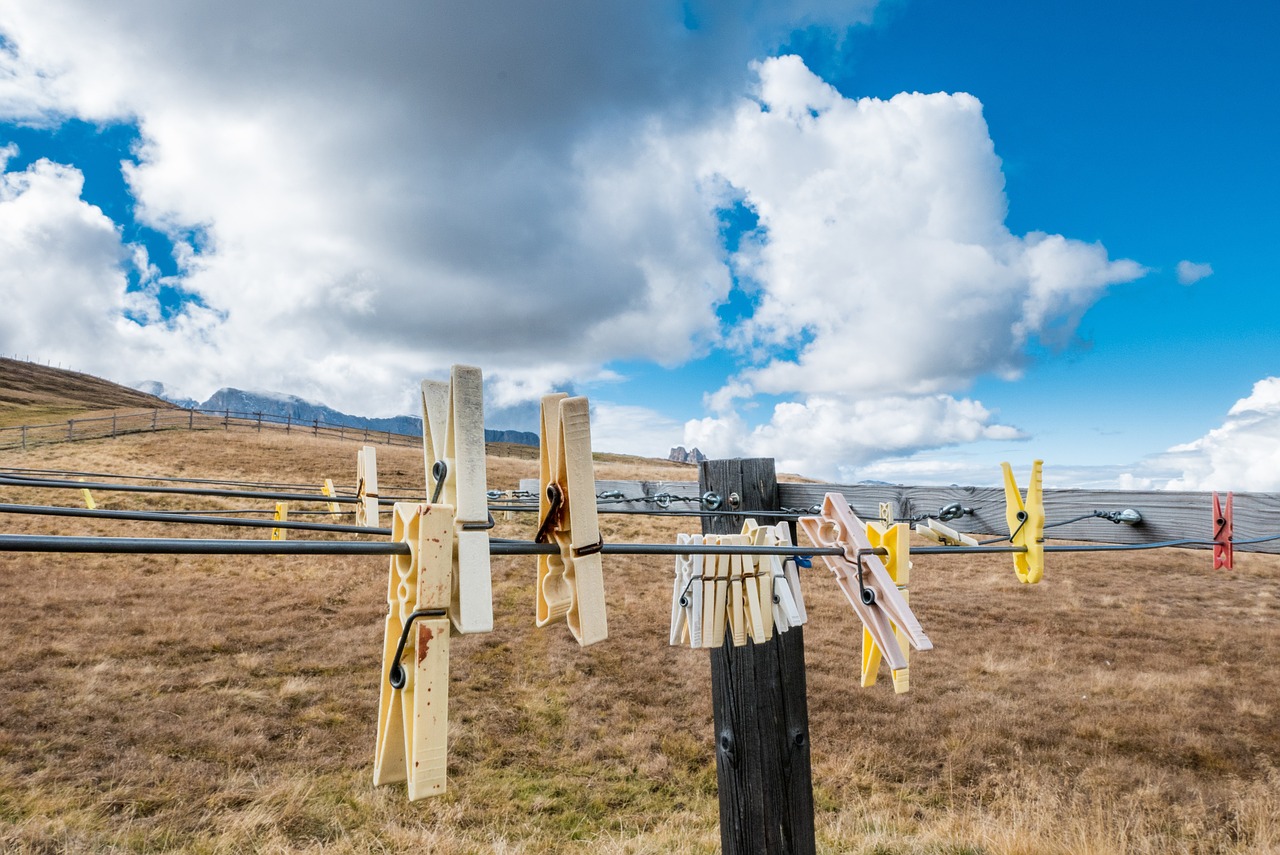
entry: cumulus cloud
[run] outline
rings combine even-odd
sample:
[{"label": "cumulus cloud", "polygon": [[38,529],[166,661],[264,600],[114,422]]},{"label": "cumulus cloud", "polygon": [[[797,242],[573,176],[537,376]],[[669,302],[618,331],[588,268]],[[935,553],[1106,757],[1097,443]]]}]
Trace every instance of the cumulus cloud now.
[{"label": "cumulus cloud", "polygon": [[1161,464],[1181,470],[1181,475],[1167,482],[1166,490],[1229,490],[1271,492],[1280,491],[1280,377],[1269,377],[1255,383],[1250,395],[1236,402],[1229,411],[1222,425],[1195,441],[1174,447],[1160,457]]},{"label": "cumulus cloud", "polygon": [[1188,260],[1181,260],[1176,267],[1176,273],[1177,281],[1183,285],[1191,285],[1213,274],[1213,267],[1207,263],[1195,263]]},{"label": "cumulus cloud", "polygon": [[993,415],[977,401],[941,395],[853,400],[843,397],[815,395],[802,402],[777,403],[768,422],[750,429],[737,413],[691,421],[685,425],[685,446],[695,446],[713,457],[774,457],[781,470],[846,481],[868,477],[859,468],[879,456],[984,440],[1006,440],[1022,438],[1015,427],[992,422]]},{"label": "cumulus cloud", "polygon": [[689,3],[600,2],[586,8],[489,2],[382,3],[355,11],[336,0],[265,5],[247,0],[192,6],[121,1],[105,8],[88,0],[16,0],[0,9],[0,118],[53,125],[68,117],[137,123],[143,141],[126,171],[141,221],[166,232],[180,245],[181,287],[198,296],[201,336],[185,348],[199,358],[155,361],[168,385],[198,396],[223,383],[272,385],[352,408],[390,408],[389,392],[453,361],[479,362],[509,388],[538,393],[555,381],[589,378],[611,359],[640,358],[675,363],[709,346],[716,334],[715,306],[730,290],[715,219],[680,142],[688,128],[720,113],[740,89],[747,62],[801,24],[844,28],[868,16],[871,0],[817,0],[804,4]]}]

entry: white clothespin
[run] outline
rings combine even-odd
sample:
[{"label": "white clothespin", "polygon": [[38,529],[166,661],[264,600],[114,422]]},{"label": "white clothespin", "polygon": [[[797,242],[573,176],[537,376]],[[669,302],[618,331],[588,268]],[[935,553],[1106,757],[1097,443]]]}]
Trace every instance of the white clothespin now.
[{"label": "white clothespin", "polygon": [[424,463],[428,478],[428,493],[433,500],[456,507],[456,556],[452,581],[450,617],[456,630],[461,633],[490,632],[493,627],[492,586],[488,531],[493,525],[487,509],[482,373],[479,368],[454,364],[449,383],[423,380],[421,387],[423,410]]},{"label": "white clothespin", "polygon": [[894,671],[908,666],[894,633],[894,625],[917,650],[933,649],[931,643],[878,556],[874,554],[863,525],[839,493],[827,493],[824,499],[821,517],[802,517],[798,522],[815,546],[823,548],[838,547],[845,552],[841,556],[820,556],[836,576],[837,582],[885,659]]},{"label": "white clothespin", "polygon": [[[802,625],[808,619],[805,614],[797,569],[793,558],[776,556],[759,556],[759,571],[762,609],[767,609],[777,632],[784,632],[793,626]],[[744,523],[743,534],[748,536],[753,546],[792,546],[788,525],[784,522],[770,526],[758,526],[754,520],[749,519]]]},{"label": "white clothespin", "polygon": [[540,526],[536,539],[540,542],[556,542],[560,554],[538,556],[536,623],[539,628],[562,618],[582,647],[604,640],[608,636],[602,565],[600,551],[603,544],[598,523],[591,445],[588,399],[559,393],[542,397],[540,469]]},{"label": "white clothespin", "polygon": [[410,801],[445,792],[446,788],[450,620],[448,616],[456,519],[452,506],[397,503],[393,510],[393,542],[409,544],[410,554],[391,556],[388,595],[389,612],[384,629],[384,650],[374,768],[374,785],[407,781]]},{"label": "white clothespin", "polygon": [[374,527],[379,526],[379,511],[376,450],[373,446],[364,446],[357,454],[357,482],[356,525]]},{"label": "white clothespin", "polygon": [[[675,565],[675,577],[672,600],[672,618],[669,644],[674,645],[688,643],[692,649],[702,647],[703,588],[702,577],[705,555],[677,555]],[[677,544],[703,544],[703,535],[680,533],[677,537]]]},{"label": "white clothespin", "polygon": [[958,545],[975,546],[979,545],[978,541],[974,538],[958,531],[930,517],[925,524],[918,523],[915,527],[916,533],[945,546],[954,546]]}]

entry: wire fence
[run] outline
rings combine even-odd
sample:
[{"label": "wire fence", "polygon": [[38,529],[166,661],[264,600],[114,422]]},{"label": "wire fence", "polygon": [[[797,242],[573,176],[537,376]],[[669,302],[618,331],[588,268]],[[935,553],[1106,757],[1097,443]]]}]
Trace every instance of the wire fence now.
[{"label": "wire fence", "polygon": [[421,436],[327,423],[320,419],[302,420],[260,412],[249,413],[229,410],[172,409],[156,408],[136,410],[113,411],[111,415],[71,419],[61,422],[0,428],[0,449],[25,449],[46,444],[108,438],[132,434],[176,430],[201,431],[254,431],[273,430],[287,433],[392,446],[421,446]]}]

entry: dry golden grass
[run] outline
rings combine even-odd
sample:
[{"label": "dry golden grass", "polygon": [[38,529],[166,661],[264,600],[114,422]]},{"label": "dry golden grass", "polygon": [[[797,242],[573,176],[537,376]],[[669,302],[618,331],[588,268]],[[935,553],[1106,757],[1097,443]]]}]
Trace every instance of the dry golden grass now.
[{"label": "dry golden grass", "polygon": [[[533,628],[533,559],[494,559],[496,631],[456,638],[452,656],[449,793],[410,805],[401,789],[370,786],[387,573],[386,559],[0,555],[0,850],[30,852],[714,852],[719,845],[707,654],[666,646],[671,571],[667,560],[619,557],[606,562],[611,638],[584,651],[562,627]],[[1005,559],[920,556],[915,561],[912,603],[938,649],[913,658],[912,693],[895,697],[888,685],[857,688],[859,624],[823,570],[807,576],[809,695],[819,847],[831,853],[1235,853],[1280,851],[1280,634],[1280,562],[1274,556],[1238,555],[1234,573],[1211,573],[1204,551],[1053,555],[1043,584],[1021,587]],[[0,453],[0,465],[296,482],[352,481],[356,445],[295,436],[180,432]],[[169,536],[161,525],[7,517],[5,531]],[[378,447],[381,491],[422,489],[422,456],[413,449]],[[605,516],[608,539],[669,541],[688,520]],[[246,507],[245,501],[97,493],[104,507]],[[600,464],[600,478],[688,479],[694,470],[629,460]],[[490,457],[490,485],[507,488],[536,473],[536,459]],[[0,488],[0,501],[76,503],[77,493]],[[265,532],[192,528],[181,535],[266,537]],[[527,538],[534,521],[517,517],[497,533]]]}]

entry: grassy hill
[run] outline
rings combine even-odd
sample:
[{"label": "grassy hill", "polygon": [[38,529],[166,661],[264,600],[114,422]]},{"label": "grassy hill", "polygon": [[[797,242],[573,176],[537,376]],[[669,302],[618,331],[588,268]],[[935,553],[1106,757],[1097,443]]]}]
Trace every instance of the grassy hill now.
[{"label": "grassy hill", "polygon": [[164,400],[91,375],[0,357],[0,426],[58,421],[87,412],[110,409],[171,408],[172,404]]},{"label": "grassy hill", "polygon": [[[0,555],[0,852],[154,852],[711,853],[719,850],[715,753],[707,653],[667,646],[672,567],[667,559],[613,556],[605,560],[610,639],[581,650],[562,625],[534,628],[534,559],[494,557],[495,632],[452,639],[448,794],[410,805],[401,788],[370,786],[389,562],[380,558]],[[816,568],[806,574],[809,706],[820,852],[1027,855],[1031,853],[1255,853],[1280,848],[1280,589],[1280,556],[1237,554],[1235,572],[1211,574],[1206,552],[1053,554],[1043,584],[1020,586],[1008,560],[982,556],[916,556],[911,602],[937,649],[912,657],[912,693],[895,697],[885,675],[873,689],[858,688],[859,624],[827,573]],[[0,453],[0,466],[296,483],[352,482],[356,444],[292,433],[151,433]],[[0,515],[5,532],[148,536],[266,537],[238,529]],[[604,515],[605,540],[669,542],[697,520]],[[426,481],[419,449],[381,447],[378,455],[381,492],[419,492]],[[255,505],[243,500],[98,492],[102,507],[233,510]],[[600,478],[671,478],[665,463],[625,458],[597,463]],[[536,474],[537,460],[492,456],[489,486],[507,489]],[[0,502],[74,504],[79,493],[0,487]],[[499,520],[496,536],[529,538],[536,524],[530,515]]]}]

